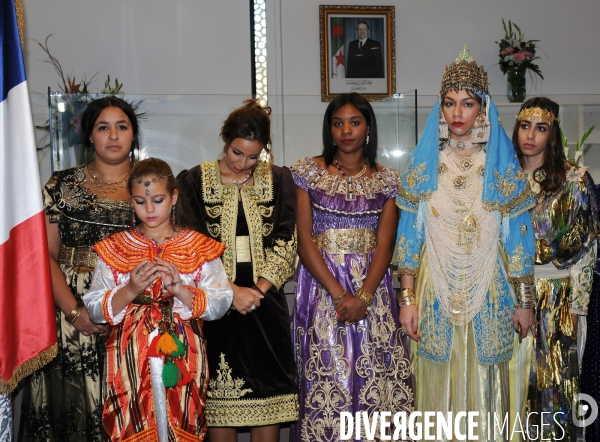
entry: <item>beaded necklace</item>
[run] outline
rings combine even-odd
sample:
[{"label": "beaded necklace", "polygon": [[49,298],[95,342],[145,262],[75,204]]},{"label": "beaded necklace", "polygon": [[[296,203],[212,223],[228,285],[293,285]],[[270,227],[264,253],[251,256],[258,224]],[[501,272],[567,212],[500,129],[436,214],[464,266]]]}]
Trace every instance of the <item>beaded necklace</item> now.
[{"label": "beaded necklace", "polygon": [[[425,221],[425,238],[427,254],[434,291],[442,309],[454,324],[466,324],[482,309],[496,266],[498,240],[500,233],[500,216],[498,212],[489,212],[483,208],[481,197],[483,186],[483,174],[479,172],[485,163],[485,155],[481,155],[482,150],[475,152],[472,156],[472,163],[469,167],[469,173],[465,174],[460,162],[455,161],[452,150],[446,148],[441,154],[440,162],[445,165],[439,176],[438,187],[426,204]],[[456,186],[457,178],[466,176],[463,186]]]},{"label": "beaded necklace", "polygon": [[355,199],[355,186],[354,179],[361,177],[366,173],[366,169],[367,161],[365,157],[364,161],[363,168],[358,174],[351,176],[347,176],[345,172],[343,171],[336,158],[334,158],[334,162],[338,170],[345,180],[346,182],[346,200],[350,201]]},{"label": "beaded necklace", "polygon": [[125,188],[127,183],[127,179],[131,170],[128,170],[124,177],[120,180],[115,182],[105,182],[100,179],[96,176],[91,164],[89,164],[86,166],[91,179],[91,184],[93,188],[97,188],[99,197],[102,194],[101,198],[104,200],[109,193],[116,193],[119,188]]}]

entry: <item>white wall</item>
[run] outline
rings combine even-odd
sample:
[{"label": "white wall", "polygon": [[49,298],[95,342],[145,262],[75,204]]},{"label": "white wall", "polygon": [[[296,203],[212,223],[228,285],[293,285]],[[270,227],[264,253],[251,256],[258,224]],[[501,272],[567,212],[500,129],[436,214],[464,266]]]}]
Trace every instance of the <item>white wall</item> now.
[{"label": "white wall", "polygon": [[250,29],[248,0],[24,0],[25,32],[26,39],[25,54],[27,73],[30,90],[45,93],[49,85],[56,90],[57,77],[51,66],[40,61],[47,58],[33,39],[43,42],[47,34],[53,34],[49,41],[51,52],[61,63],[66,72],[75,74],[79,78],[84,72],[88,78],[99,71],[92,89],[95,93],[101,90],[108,73],[125,84],[124,91],[130,94],[251,94],[249,41]]},{"label": "white wall", "polygon": [[[49,43],[52,53],[59,59],[66,71],[80,77],[84,73],[89,77],[99,71],[91,90],[100,91],[107,74],[120,79],[127,94],[228,94],[227,104],[251,93],[250,14],[249,0],[24,0],[26,45],[25,54],[30,90],[45,94],[48,86],[56,89],[57,77],[51,66],[42,62],[45,55],[33,39],[41,41],[52,33]],[[396,9],[397,92],[417,89],[420,95],[434,95],[438,93],[443,68],[457,56],[464,42],[468,44],[476,61],[488,69],[492,94],[498,97],[505,94],[506,80],[497,65],[499,48],[495,42],[503,37],[501,18],[514,20],[524,30],[526,38],[540,40],[540,68],[545,77],[529,94],[600,94],[600,0],[423,0],[361,0],[361,5],[394,5]],[[269,104],[274,105],[274,143],[276,162],[289,165],[298,158],[321,152],[320,123],[326,104],[320,102],[319,3],[348,4],[347,0],[267,0],[269,80]],[[46,118],[45,99],[37,97],[36,122],[41,124]],[[217,138],[211,133],[207,145],[217,146]],[[213,121],[220,121],[221,108]]]},{"label": "white wall", "polygon": [[[33,39],[41,41],[51,33],[50,48],[66,70],[77,75],[99,73],[95,87],[100,88],[107,73],[125,83],[125,92],[136,94],[250,94],[249,0],[25,0],[26,66],[31,90],[45,92],[48,85],[56,87],[56,76],[50,65],[40,62],[45,56]],[[492,94],[504,93],[505,81],[497,65],[498,49],[495,42],[503,36],[501,18],[515,20],[525,32],[525,37],[540,40],[539,47],[547,53],[539,63],[546,80],[538,88],[538,93],[555,94],[583,94],[600,93],[600,25],[600,2],[596,0],[445,0],[362,0],[361,5],[396,5],[397,91],[418,89],[421,94],[437,94],[443,67],[454,59],[464,43],[468,43],[476,61],[489,69]],[[318,6],[324,0],[269,0],[268,26],[281,19],[281,50],[269,50],[269,60],[283,66],[280,91],[292,95],[320,95]],[[330,0],[327,4],[347,4],[352,2]]]},{"label": "white wall", "polygon": [[[444,66],[454,60],[464,43],[468,44],[476,62],[488,69],[492,94],[505,94],[506,81],[498,66],[498,41],[503,37],[502,18],[516,22],[524,32],[526,38],[540,40],[538,45],[547,55],[542,52],[539,64],[545,80],[537,89],[537,93],[554,94],[600,94],[600,48],[600,1],[596,0],[403,0],[361,0],[360,5],[395,6],[396,29],[397,91],[401,92],[417,88],[419,94],[434,95],[438,93]],[[283,39],[283,65],[284,93],[291,94],[320,94],[319,53],[319,4],[353,4],[353,2],[330,0],[281,0]]]}]

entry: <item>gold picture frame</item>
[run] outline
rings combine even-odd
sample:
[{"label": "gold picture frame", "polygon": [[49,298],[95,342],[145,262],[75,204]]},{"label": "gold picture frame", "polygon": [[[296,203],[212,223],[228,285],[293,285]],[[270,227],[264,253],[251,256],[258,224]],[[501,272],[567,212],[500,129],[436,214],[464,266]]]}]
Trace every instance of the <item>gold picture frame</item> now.
[{"label": "gold picture frame", "polygon": [[330,101],[341,93],[357,92],[370,100],[377,100],[392,96],[395,92],[396,86],[395,25],[395,6],[359,6],[319,5],[320,23],[320,49],[321,101]]}]

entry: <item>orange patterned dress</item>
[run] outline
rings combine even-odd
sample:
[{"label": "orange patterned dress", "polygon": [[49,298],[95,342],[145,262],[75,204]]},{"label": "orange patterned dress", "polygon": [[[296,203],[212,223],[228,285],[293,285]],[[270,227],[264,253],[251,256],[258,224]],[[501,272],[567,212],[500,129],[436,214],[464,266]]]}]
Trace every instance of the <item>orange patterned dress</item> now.
[{"label": "orange patterned dress", "polygon": [[[99,257],[89,292],[83,298],[92,319],[96,322],[107,322],[110,326],[106,344],[107,390],[102,416],[104,436],[112,440],[135,441],[202,441],[206,433],[204,411],[208,381],[208,372],[202,327],[203,319],[211,320],[222,317],[231,306],[232,294],[224,269],[219,258],[224,250],[223,244],[191,230],[184,230],[159,245],[133,229],[112,235],[94,246]],[[131,270],[144,259],[152,262],[156,256],[177,266],[184,284],[194,295],[192,309],[187,307],[166,290],[159,276],[149,287],[121,312],[114,314],[111,305],[114,294],[128,283]],[[156,343],[166,330],[186,348],[177,359],[162,355],[156,349]],[[170,364],[177,366],[177,384],[167,388],[163,370]]]}]

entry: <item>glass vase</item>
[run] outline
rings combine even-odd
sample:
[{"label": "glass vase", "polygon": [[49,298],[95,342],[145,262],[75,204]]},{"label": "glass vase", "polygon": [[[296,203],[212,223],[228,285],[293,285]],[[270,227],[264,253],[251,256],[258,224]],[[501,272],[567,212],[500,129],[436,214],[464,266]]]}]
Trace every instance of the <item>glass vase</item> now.
[{"label": "glass vase", "polygon": [[507,97],[510,102],[524,102],[526,95],[526,83],[525,70],[520,71],[517,66],[514,66],[509,68],[507,72]]}]

